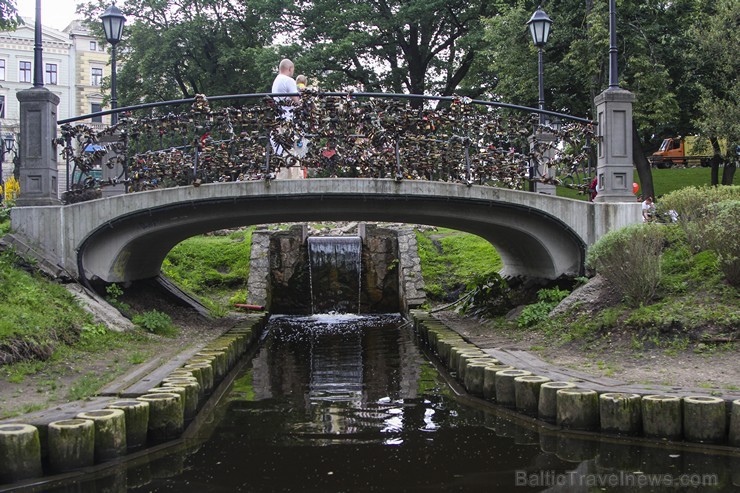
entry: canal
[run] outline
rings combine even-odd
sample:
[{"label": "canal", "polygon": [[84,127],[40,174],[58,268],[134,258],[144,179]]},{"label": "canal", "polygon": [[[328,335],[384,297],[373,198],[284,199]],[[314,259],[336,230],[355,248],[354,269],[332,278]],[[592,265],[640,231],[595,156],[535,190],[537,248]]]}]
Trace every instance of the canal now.
[{"label": "canal", "polygon": [[602,437],[559,433],[500,408],[458,394],[456,386],[418,346],[413,332],[399,315],[330,315],[302,316],[276,316],[270,321],[257,350],[240,364],[216,406],[206,408],[186,437],[175,447],[161,446],[136,459],[108,466],[105,470],[44,488],[43,491],[222,492],[511,492],[672,491],[734,491],[731,456],[646,442],[629,443]]}]

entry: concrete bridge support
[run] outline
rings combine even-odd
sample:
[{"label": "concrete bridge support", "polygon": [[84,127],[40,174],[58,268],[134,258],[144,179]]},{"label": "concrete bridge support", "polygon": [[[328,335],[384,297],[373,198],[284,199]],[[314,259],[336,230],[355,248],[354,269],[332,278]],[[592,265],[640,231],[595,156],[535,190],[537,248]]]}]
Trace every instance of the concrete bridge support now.
[{"label": "concrete bridge support", "polygon": [[57,184],[58,180],[56,144],[51,144],[56,137],[58,96],[42,87],[17,92],[17,97],[20,103],[20,125],[22,138],[20,140],[20,181],[21,193],[17,201],[16,206],[40,206],[57,205],[61,203],[58,197]]},{"label": "concrete bridge support", "polygon": [[598,151],[597,172],[598,180],[596,202],[635,202],[636,200],[632,192],[633,174],[632,129],[632,104],[635,98],[631,92],[617,88],[611,88],[598,95],[594,100],[597,108],[598,136]]}]

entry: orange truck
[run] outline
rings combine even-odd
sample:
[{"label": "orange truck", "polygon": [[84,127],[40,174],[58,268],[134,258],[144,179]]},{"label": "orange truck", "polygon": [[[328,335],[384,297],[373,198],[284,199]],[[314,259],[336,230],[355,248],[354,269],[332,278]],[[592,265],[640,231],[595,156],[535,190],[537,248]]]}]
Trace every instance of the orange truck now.
[{"label": "orange truck", "polygon": [[710,166],[710,161],[712,157],[710,154],[712,148],[707,139],[701,139],[695,136],[682,137],[668,138],[664,139],[659,149],[647,158],[653,167],[662,168],[669,168],[675,165],[686,166],[699,166],[706,167]]}]

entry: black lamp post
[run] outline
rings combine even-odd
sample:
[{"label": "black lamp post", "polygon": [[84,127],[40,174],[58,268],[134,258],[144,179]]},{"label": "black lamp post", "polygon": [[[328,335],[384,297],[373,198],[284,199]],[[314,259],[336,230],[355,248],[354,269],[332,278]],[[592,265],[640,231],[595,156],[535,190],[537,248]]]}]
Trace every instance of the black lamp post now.
[{"label": "black lamp post", "polygon": [[[539,7],[527,23],[532,37],[533,43],[538,49],[538,73],[539,95],[539,109],[544,111],[544,94],[543,71],[543,48],[547,42],[550,32],[552,21],[542,9]],[[545,114],[540,112],[539,119],[540,126],[545,124]]]},{"label": "black lamp post", "polygon": [[[112,46],[111,69],[111,107],[114,111],[117,107],[116,64],[116,45],[122,38],[123,27],[126,20],[125,16],[121,12],[114,4],[107,8],[101,17],[106,39]],[[111,116],[111,123],[115,125],[118,121],[118,114],[114,112]]]}]

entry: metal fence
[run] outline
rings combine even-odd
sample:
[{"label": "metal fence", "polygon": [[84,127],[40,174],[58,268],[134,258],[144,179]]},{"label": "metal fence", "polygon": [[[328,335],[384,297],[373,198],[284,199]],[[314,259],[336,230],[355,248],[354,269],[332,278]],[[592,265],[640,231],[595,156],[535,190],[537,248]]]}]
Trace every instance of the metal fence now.
[{"label": "metal fence", "polygon": [[[100,130],[78,122],[94,115],[86,115],[61,121],[61,136],[56,143],[64,146],[63,155],[67,164],[68,189],[62,201],[69,203],[98,197],[103,187],[123,184],[127,193],[160,188],[218,182],[275,179],[286,168],[300,169],[303,177],[345,177],[438,180],[523,189],[537,181],[563,185],[586,191],[594,171],[590,157],[595,122],[568,115],[502,103],[465,98],[381,93],[322,93],[305,90],[296,104],[283,94],[250,94],[195,98],[138,105],[93,114],[120,113],[118,124]],[[549,116],[551,124],[540,125],[538,112]],[[100,166],[107,166],[112,172],[100,174]]]}]

